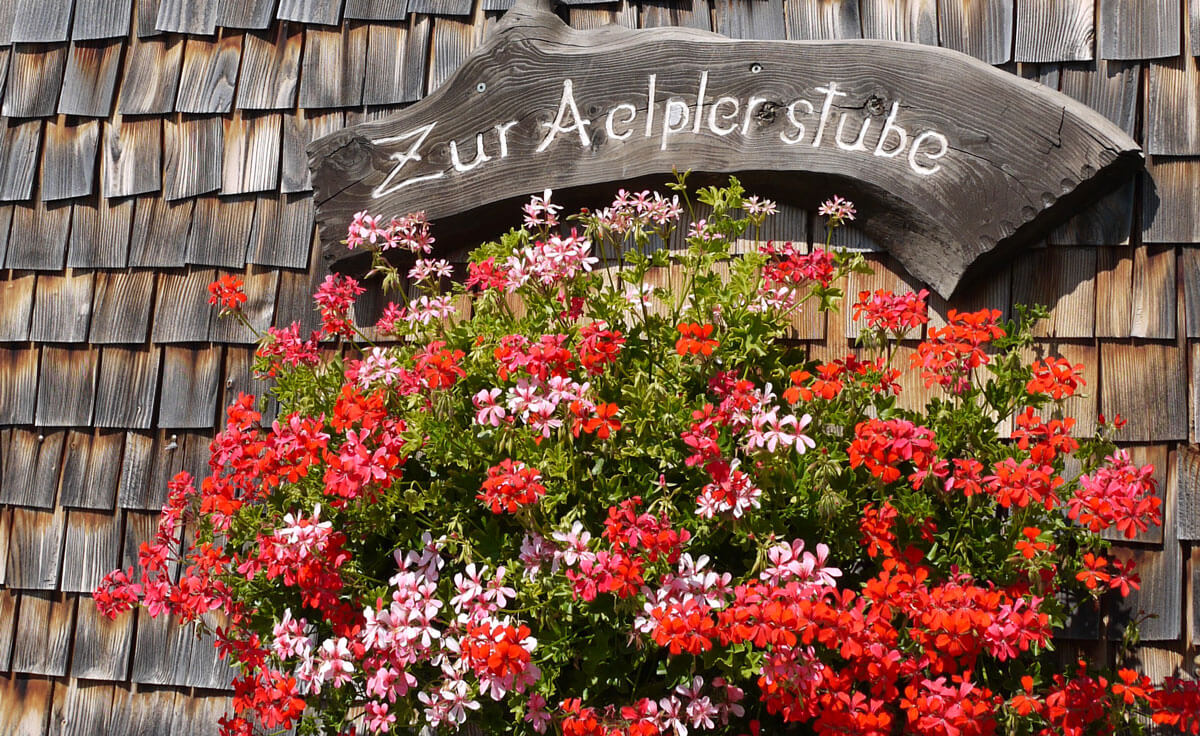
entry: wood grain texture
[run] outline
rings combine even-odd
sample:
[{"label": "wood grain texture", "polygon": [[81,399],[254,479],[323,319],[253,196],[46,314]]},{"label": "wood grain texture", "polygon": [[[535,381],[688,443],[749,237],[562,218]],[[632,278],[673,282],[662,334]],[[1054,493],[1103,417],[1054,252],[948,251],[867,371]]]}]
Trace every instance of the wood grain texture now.
[{"label": "wood grain texture", "polygon": [[1110,418],[1119,413],[1129,421],[1121,436],[1123,441],[1140,442],[1162,442],[1187,438],[1186,363],[1183,352],[1178,346],[1137,341],[1102,343],[1101,352],[1103,381],[1101,387],[1101,412]]},{"label": "wood grain texture", "polygon": [[1192,155],[1200,153],[1200,65],[1193,55],[1183,55],[1167,60],[1149,62],[1146,122],[1147,152],[1154,155]]},{"label": "wood grain texture", "polygon": [[100,582],[102,578],[119,564],[122,532],[121,518],[113,513],[73,510],[68,512],[65,536],[63,570],[59,589],[65,592],[90,593]]},{"label": "wood grain texture", "polygon": [[1095,328],[1097,337],[1129,337],[1132,329],[1132,274],[1133,258],[1129,248],[1097,248],[1096,300]]},{"label": "wood grain texture", "polygon": [[225,195],[242,194],[263,191],[275,191],[278,187],[282,133],[282,116],[278,113],[247,115],[239,111],[225,119],[225,138],[221,193]]},{"label": "wood grain texture", "polygon": [[60,466],[66,432],[44,432],[15,429],[6,436],[3,451],[4,467],[0,489],[0,502],[33,508],[50,509],[54,507]]},{"label": "wood grain texture", "polygon": [[240,196],[232,198],[203,197],[197,199],[187,243],[185,259],[188,264],[208,265],[239,269],[244,265],[251,225],[254,218],[255,202],[254,197]]},{"label": "wood grain texture", "polygon": [[218,116],[195,117],[184,115],[164,120],[164,137],[163,190],[166,200],[176,200],[214,191],[220,188],[223,162],[223,119]]},{"label": "wood grain texture", "polygon": [[407,11],[411,14],[419,14],[456,16],[467,16],[471,14],[473,4],[472,0],[408,0]]},{"label": "wood grain texture", "polygon": [[851,38],[860,38],[862,34],[858,0],[785,0],[784,8],[786,21],[786,38],[794,40],[829,40]]},{"label": "wood grain texture", "polygon": [[[54,690],[54,701],[51,717],[52,728],[49,736],[83,736],[87,727],[96,729],[95,733],[106,733],[113,727],[110,723],[111,710],[115,687],[105,683],[84,683],[77,680],[72,680],[67,683],[59,684]],[[83,607],[89,603],[82,601],[76,604],[81,617]]]},{"label": "wood grain texture", "polygon": [[99,120],[70,121],[61,116],[47,121],[44,133],[43,155],[40,169],[41,183],[39,195],[42,200],[49,201],[87,196],[93,193],[101,124]]},{"label": "wood grain texture", "polygon": [[708,31],[712,30],[712,18],[711,9],[708,0],[645,0],[640,3],[641,15],[639,26],[643,28],[666,27],[689,27]]},{"label": "wood grain texture", "polygon": [[242,33],[229,33],[214,41],[190,37],[185,48],[175,109],[179,112],[204,114],[229,112],[232,108],[242,51]]},{"label": "wood grain texture", "polygon": [[369,31],[368,26],[355,22],[348,22],[341,28],[308,27],[305,31],[305,42],[299,90],[299,105],[303,108],[353,107],[361,104],[364,72]]},{"label": "wood grain texture", "polygon": [[132,115],[158,115],[173,112],[179,83],[185,44],[182,38],[175,37],[145,39],[131,39],[117,104],[118,113]]},{"label": "wood grain texture", "polygon": [[80,499],[86,496],[86,490],[83,486],[87,480],[88,465],[91,453],[92,435],[88,430],[69,430],[65,435],[59,487],[58,504],[69,508],[77,506]]},{"label": "wood grain texture", "polygon": [[0,732],[14,736],[45,736],[44,726],[51,703],[53,680],[10,676],[0,678],[0,701],[13,706],[0,709]]},{"label": "wood grain texture", "polygon": [[241,66],[237,89],[236,106],[241,109],[289,109],[295,107],[300,65],[300,56],[304,35],[301,28],[293,24],[279,23],[273,32],[245,34]]},{"label": "wood grain texture", "polygon": [[120,68],[124,43],[120,39],[110,41],[72,42],[67,59],[62,88],[58,103],[58,113],[63,114],[106,118],[112,109],[117,77]]},{"label": "wood grain texture", "polygon": [[160,0],[154,29],[163,32],[208,35],[215,34],[219,0]]},{"label": "wood grain texture", "polygon": [[14,43],[29,42],[59,42],[67,40],[74,0],[12,0],[15,4],[10,40]]},{"label": "wood grain texture", "polygon": [[85,426],[91,424],[96,377],[98,349],[45,347],[42,352],[37,408],[35,421],[40,426]]},{"label": "wood grain texture", "polygon": [[1132,297],[1133,309],[1131,333],[1134,337],[1174,339],[1176,332],[1176,257],[1174,247],[1144,246],[1135,248],[1133,266],[1133,292]]},{"label": "wood grain texture", "polygon": [[1051,245],[1123,245],[1129,243],[1132,237],[1136,182],[1132,181],[1091,203],[1047,235],[1047,243]]},{"label": "wood grain texture", "polygon": [[716,32],[734,39],[781,40],[786,37],[786,26],[784,17],[783,0],[713,0]]},{"label": "wood grain texture", "polygon": [[937,0],[860,0],[860,11],[864,38],[920,43],[934,46],[938,45],[938,21]]},{"label": "wood grain texture", "polygon": [[278,0],[219,0],[217,13],[216,24],[221,27],[259,30],[268,28],[271,24]]},{"label": "wood grain texture", "polygon": [[175,429],[180,428],[211,428],[216,420],[218,389],[222,360],[221,350],[208,348],[195,349],[169,346],[164,349],[163,370],[157,419],[157,426]]},{"label": "wood grain texture", "polygon": [[134,199],[114,199],[104,196],[98,196],[89,201],[75,203],[73,208],[67,262],[67,266],[73,268],[124,268],[127,264],[131,225],[134,213]]},{"label": "wood grain texture", "polygon": [[159,36],[162,32],[157,30],[155,26],[157,20],[158,10],[161,0],[135,0],[134,11],[134,35],[138,37]]},{"label": "wood grain texture", "polygon": [[432,92],[439,87],[460,67],[476,44],[475,29],[469,21],[452,18],[434,18],[431,46],[432,45],[427,92]]},{"label": "wood grain texture", "polygon": [[229,346],[226,351],[221,407],[229,407],[242,393],[255,397],[256,405],[263,413],[261,421],[271,423],[277,415],[278,403],[268,392],[266,382],[255,378],[253,367],[255,358],[253,349],[234,346]]},{"label": "wood grain texture", "polygon": [[134,222],[131,234],[129,261],[130,267],[171,267],[184,265],[188,231],[190,226],[195,200],[189,199],[173,202],[157,197],[143,197],[136,200]]},{"label": "wood grain texture", "polygon": [[363,93],[363,105],[382,105],[410,101],[405,95],[405,53],[408,35],[408,25],[399,23],[391,24],[376,23],[369,26],[368,46]]},{"label": "wood grain texture", "polygon": [[380,21],[401,21],[408,17],[408,11],[409,0],[346,0],[343,12],[343,18],[350,19]]},{"label": "wood grain texture", "polygon": [[1142,220],[1142,236],[1145,243],[1181,243],[1200,242],[1200,159],[1188,158],[1161,158],[1152,156],[1147,159],[1146,171],[1143,175]]},{"label": "wood grain texture", "polygon": [[150,270],[100,272],[97,276],[94,297],[94,304],[88,342],[95,344],[143,343],[148,333],[150,311],[153,300],[154,274]]},{"label": "wood grain texture", "polygon": [[[7,584],[6,575],[11,533],[12,514],[10,509],[0,510],[0,584]],[[11,627],[5,635],[2,619],[0,619],[0,637],[9,636],[9,652],[11,645]],[[7,669],[8,659],[6,652],[0,650],[0,664]],[[6,438],[13,430],[0,430],[0,441]],[[0,639],[0,644],[4,643]]]},{"label": "wood grain texture", "polygon": [[64,506],[110,511],[114,508],[124,443],[124,432],[95,431],[91,438],[91,443],[87,450],[86,466],[65,463],[61,480],[59,503]]},{"label": "wood grain texture", "polygon": [[299,21],[307,24],[336,25],[339,21],[343,4],[342,0],[280,0],[276,18],[283,20]]},{"label": "wood grain texture", "polygon": [[296,116],[286,115],[284,119],[281,190],[286,193],[311,191],[311,174],[306,160],[307,156],[306,147],[314,140],[342,129],[346,124],[344,111],[332,110],[324,113],[303,113]]},{"label": "wood grain texture", "polygon": [[1012,58],[1013,33],[1013,0],[938,0],[939,30],[941,45],[969,54],[989,64],[1004,64]]},{"label": "wood grain texture", "polygon": [[13,212],[13,205],[0,205],[0,262],[4,262],[7,252]]},{"label": "wood grain texture", "polygon": [[159,380],[161,350],[155,347],[130,349],[106,347],[101,352],[94,426],[129,429],[149,429],[154,415],[156,392]]},{"label": "wood grain texture", "polygon": [[127,679],[135,616],[133,612],[111,619],[101,614],[97,608],[93,599],[88,596],[80,596],[78,607],[70,672],[71,677],[120,682]]},{"label": "wood grain texture", "polygon": [[10,268],[57,271],[63,268],[72,206],[69,201],[47,203],[39,200],[32,206],[22,204],[17,206],[14,213],[6,264]]},{"label": "wood grain texture", "polygon": [[1014,60],[1018,62],[1056,62],[1090,60],[1094,58],[1095,25],[1095,0],[1022,0],[1016,3],[1015,51]]},{"label": "wood grain texture", "polygon": [[102,193],[104,197],[124,197],[158,191],[162,188],[161,172],[163,129],[161,120],[152,117],[130,118],[123,115],[115,115],[104,123],[102,139],[102,164],[101,169]]},{"label": "wood grain texture", "polygon": [[66,45],[46,44],[22,44],[14,46],[11,56],[3,105],[0,108],[0,114],[9,117],[45,117],[53,114],[56,108],[67,56]]},{"label": "wood grain texture", "polygon": [[30,272],[26,274],[15,274],[0,285],[0,296],[3,300],[0,310],[0,342],[22,342],[28,339],[34,299],[34,288],[36,284],[36,276]]},{"label": "wood grain texture", "polygon": [[[9,666],[12,648],[12,642],[15,630],[15,618],[18,595],[10,590],[0,590],[0,667],[7,671]],[[0,542],[7,542],[7,539],[0,539]]]},{"label": "wood grain texture", "polygon": [[65,675],[68,662],[73,619],[74,598],[60,594],[36,592],[25,592],[21,594],[20,609],[13,644],[12,669],[14,673],[48,676],[60,676]]},{"label": "wood grain texture", "polygon": [[[34,418],[37,378],[38,349],[30,348],[0,348],[0,424],[8,425],[17,424],[31,424]],[[5,291],[0,288],[0,299]]]},{"label": "wood grain texture", "polygon": [[214,314],[207,302],[208,296],[207,285],[215,279],[215,272],[211,269],[189,269],[182,272],[160,273],[158,285],[158,296],[155,306],[151,339],[153,343],[202,342],[208,339],[210,321]]},{"label": "wood grain texture", "polygon": [[[1175,470],[1178,485],[1177,528],[1179,539],[1193,542],[1200,541],[1200,448],[1181,446],[1177,452]],[[1197,595],[1197,589],[1193,588],[1192,595]],[[1193,545],[1194,548],[1200,549],[1200,545]]]},{"label": "wood grain texture", "polygon": [[[116,505],[122,509],[149,509],[154,507],[147,502],[150,494],[149,475],[160,454],[153,434],[144,432],[128,432],[125,438],[125,449],[122,460]],[[136,562],[140,542],[152,540],[157,524],[155,518],[148,514],[127,513],[122,566]],[[171,460],[181,454],[162,449],[161,453]]]},{"label": "wood grain texture", "polygon": [[1182,11],[1180,0],[1098,0],[1097,14],[1098,54],[1102,59],[1121,59],[1140,60],[1177,56],[1181,51],[1181,27]]},{"label": "wood grain texture", "polygon": [[60,507],[51,512],[26,508],[11,508],[11,525],[6,566],[6,585],[10,588],[22,590],[54,591],[58,581],[61,558],[61,545],[66,512]]},{"label": "wood grain texture", "polygon": [[267,195],[259,199],[246,258],[249,263],[287,268],[306,268],[312,247],[313,235],[312,221],[313,207],[311,195]]},{"label": "wood grain texture", "polygon": [[1185,333],[1188,338],[1200,338],[1200,247],[1186,245],[1181,248],[1177,265],[1179,272],[1179,283],[1181,288],[1184,312],[1184,325]]},{"label": "wood grain texture", "polygon": [[20,122],[9,120],[0,132],[0,200],[28,200],[32,198],[33,188],[39,157],[43,125],[41,120],[34,119]]},{"label": "wood grain texture", "polygon": [[120,723],[125,730],[117,736],[140,736],[144,734],[172,734],[171,725],[172,717],[184,697],[175,690],[163,690],[141,689],[135,690],[118,689],[114,699],[112,717],[114,723]]},{"label": "wood grain texture", "polygon": [[38,278],[35,304],[30,333],[30,340],[40,342],[80,342],[86,340],[91,313],[94,273],[90,271],[76,271],[68,268],[62,275],[43,274]]},{"label": "wood grain texture", "polygon": [[1096,302],[1095,282],[1096,270],[1096,250],[1088,248],[1048,248],[1031,250],[1014,258],[1011,301],[1015,304],[1041,304],[1050,307],[1050,317],[1035,326],[1035,334],[1040,337],[1075,338],[1091,338],[1094,333]]},{"label": "wood grain texture", "polygon": [[126,37],[129,34],[132,4],[129,0],[75,0],[75,9],[71,34],[73,40],[78,41]]}]

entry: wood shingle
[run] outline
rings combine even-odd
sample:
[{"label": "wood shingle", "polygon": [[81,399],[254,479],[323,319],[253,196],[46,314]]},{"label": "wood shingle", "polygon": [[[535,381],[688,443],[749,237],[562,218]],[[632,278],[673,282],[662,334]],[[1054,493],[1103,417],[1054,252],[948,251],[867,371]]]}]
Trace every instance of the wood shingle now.
[{"label": "wood shingle", "polygon": [[156,30],[165,32],[207,35],[212,35],[216,29],[219,0],[160,0],[155,25]]},{"label": "wood shingle", "polygon": [[0,114],[9,117],[43,117],[53,114],[57,105],[67,56],[67,46],[54,44],[20,44],[14,46],[10,59],[3,104],[0,108]]},{"label": "wood shingle", "polygon": [[1097,11],[1098,55],[1104,59],[1126,59],[1137,60],[1170,57],[1180,54],[1182,9],[1180,0],[1098,0]]},{"label": "wood shingle", "polygon": [[101,272],[97,275],[95,287],[89,342],[99,344],[141,343],[145,341],[149,328],[150,309],[153,302],[155,275],[151,270]]},{"label": "wood shingle", "polygon": [[42,160],[40,169],[41,179],[40,197],[42,201],[52,201],[87,196],[93,193],[101,124],[99,120],[69,121],[62,116],[47,121],[45,129]]},{"label": "wood shingle", "polygon": [[120,40],[105,41],[75,41],[71,44],[57,110],[61,114],[103,118],[108,116],[112,108],[118,73],[120,69],[124,43]]},{"label": "wood shingle", "polygon": [[279,110],[290,109],[295,106],[300,68],[300,55],[304,39],[303,27],[280,22],[273,33],[247,33],[244,37],[239,83],[237,88],[236,107],[245,110]]},{"label": "wood shingle", "polygon": [[1094,58],[1095,29],[1094,24],[1095,9],[1094,0],[1020,0],[1016,5],[1015,49],[1014,60],[1018,62],[1055,62],[1089,60]]},{"label": "wood shingle", "polygon": [[75,0],[75,8],[71,35],[73,40],[79,41],[125,37],[129,34],[132,4],[129,0]]},{"label": "wood shingle", "polygon": [[937,0],[860,0],[860,12],[864,38],[912,42],[938,46],[938,17]]},{"label": "wood shingle", "polygon": [[91,311],[94,273],[90,271],[75,271],[69,269],[61,275],[43,274],[38,277],[35,303],[29,339],[39,342],[83,342],[87,337]]},{"label": "wood shingle", "polygon": [[71,268],[123,268],[127,265],[131,229],[134,212],[134,200],[130,198],[113,198],[99,196],[87,201],[77,202],[73,207],[67,265]]},{"label": "wood shingle", "polygon": [[160,349],[106,347],[102,351],[100,363],[94,426],[128,429],[147,429],[151,427],[159,378],[161,353]]},{"label": "wood shingle", "polygon": [[10,39],[13,43],[32,42],[61,42],[67,40],[74,0],[11,0],[15,5],[13,14]]},{"label": "wood shingle", "polygon": [[941,45],[966,53],[991,64],[1003,64],[1012,59],[1013,31],[1013,12],[1014,0],[938,0],[939,30]]}]

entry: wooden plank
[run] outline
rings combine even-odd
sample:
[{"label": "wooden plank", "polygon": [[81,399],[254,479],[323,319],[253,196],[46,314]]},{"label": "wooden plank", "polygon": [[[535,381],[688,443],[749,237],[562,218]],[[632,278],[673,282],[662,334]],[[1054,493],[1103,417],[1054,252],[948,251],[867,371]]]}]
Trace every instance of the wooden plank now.
[{"label": "wooden plank", "polygon": [[158,115],[173,112],[180,78],[184,47],[183,39],[178,37],[144,39],[131,39],[117,105],[118,113],[131,115]]},{"label": "wooden plank", "polygon": [[[472,0],[408,0],[407,11],[411,14],[421,14],[451,16],[470,16],[472,9]],[[564,5],[581,4],[577,2],[573,3],[568,0],[563,0]],[[594,2],[610,2],[613,0],[590,0]]]},{"label": "wooden plank", "polygon": [[203,114],[230,112],[233,103],[242,48],[242,33],[230,33],[213,42],[190,36],[185,48],[178,93],[175,107],[178,112]]},{"label": "wooden plank", "polygon": [[13,15],[13,22],[10,39],[13,43],[32,42],[61,42],[66,40],[74,3],[73,0],[50,1],[44,0],[15,0],[15,9]]},{"label": "wooden plank", "polygon": [[137,200],[129,254],[129,267],[171,267],[184,265],[184,255],[186,250],[187,234],[191,223],[194,200],[171,202],[158,197],[144,197]]},{"label": "wooden plank", "polygon": [[12,643],[15,630],[17,594],[9,590],[0,590],[0,670],[8,671],[11,658]]},{"label": "wooden plank", "polygon": [[14,208],[13,205],[0,205],[0,262],[3,262],[6,257],[7,253],[11,223]]},{"label": "wooden plank", "polygon": [[1137,341],[1101,343],[1101,352],[1103,381],[1101,387],[1101,412],[1110,418],[1119,413],[1128,420],[1128,425],[1118,438],[1123,441],[1140,442],[1160,442],[1187,438],[1186,368],[1184,352],[1176,345]]},{"label": "wooden plank", "polygon": [[[55,687],[54,702],[51,718],[49,736],[83,736],[90,733],[110,733],[111,726],[109,721],[115,689],[110,683],[87,683],[76,680]],[[91,603],[82,601],[77,604],[81,617],[83,607]]]},{"label": "wooden plank", "polygon": [[405,96],[405,50],[407,43],[408,25],[399,23],[392,24],[376,23],[369,26],[368,47],[363,95],[363,105],[383,105],[409,101]]},{"label": "wooden plank", "polygon": [[277,0],[219,0],[216,23],[220,27],[247,29],[265,29],[269,27],[273,19]]},{"label": "wooden plank", "polygon": [[210,339],[214,342],[251,344],[257,340],[257,334],[263,334],[272,323],[275,307],[275,299],[278,288],[279,273],[276,269],[250,268],[244,275],[244,290],[248,298],[241,310],[254,329],[249,329],[238,321],[228,317],[217,319],[212,325]]},{"label": "wooden plank", "polygon": [[73,208],[67,266],[71,268],[123,268],[127,265],[130,235],[134,210],[134,199],[113,199],[106,196],[94,197],[94,202],[78,202]]},{"label": "wooden plank", "polygon": [[[161,502],[156,508],[151,500],[150,473],[156,463],[156,443],[154,435],[147,433],[131,432],[126,434],[124,454],[122,460],[117,499],[118,509],[155,509],[156,515],[127,513],[122,566],[136,564],[139,542],[152,540],[157,524],[157,512],[161,512]],[[167,451],[168,458],[173,458],[180,454]]]},{"label": "wooden plank", "polygon": [[617,25],[632,29],[637,28],[637,10],[635,5],[628,2],[622,2],[610,5],[598,3],[594,0],[577,0],[573,2],[562,0],[562,4],[566,6],[566,20],[570,26],[581,30],[596,29],[611,25]]},{"label": "wooden plank", "polygon": [[99,273],[96,280],[92,320],[88,339],[91,344],[143,343],[148,333],[150,310],[153,299],[154,273],[150,271],[115,271]]},{"label": "wooden plank", "polygon": [[122,526],[120,517],[111,512],[100,512],[73,510],[68,512],[64,549],[64,560],[60,591],[89,594],[100,582],[102,578],[120,563]]},{"label": "wooden plank", "polygon": [[[1179,539],[1193,542],[1200,541],[1200,448],[1185,446],[1179,446],[1176,455],[1176,463],[1173,468],[1178,486],[1177,525]],[[1200,549],[1200,545],[1192,545],[1196,549]],[[1197,593],[1195,588],[1193,594]]]},{"label": "wooden plank", "polygon": [[862,34],[862,27],[859,15],[859,4],[857,0],[785,0],[785,11],[787,38],[798,40],[827,40],[851,38],[860,38]]},{"label": "wooden plank", "polygon": [[971,0],[938,0],[938,11],[941,45],[964,52],[991,64],[1004,64],[1012,58],[1014,0],[989,0],[982,2]]},{"label": "wooden plank", "polygon": [[161,189],[162,123],[158,118],[131,118],[118,114],[105,122],[102,140],[102,165],[101,172],[103,197],[123,197],[152,192],[157,192]]},{"label": "wooden plank", "polygon": [[223,122],[220,116],[193,117],[185,115],[165,120],[164,172],[163,191],[166,199],[175,200],[215,191],[220,188],[223,157]]},{"label": "wooden plank", "polygon": [[6,436],[4,446],[4,470],[0,487],[0,502],[8,504],[45,509],[53,508],[57,489],[58,469],[62,456],[65,432],[48,432],[44,434],[34,431],[15,429]]},{"label": "wooden plank", "polygon": [[1191,28],[1185,25],[1185,53],[1174,58],[1151,62],[1149,66],[1146,117],[1146,149],[1148,153],[1160,155],[1188,155],[1200,153],[1200,134],[1195,130],[1200,124],[1200,115],[1196,112],[1200,103],[1200,67],[1195,56],[1200,37],[1191,35]]},{"label": "wooden plank", "polygon": [[58,113],[63,114],[107,118],[112,110],[117,77],[120,68],[124,41],[117,39],[110,41],[72,42],[68,56],[61,94],[58,101]]},{"label": "wooden plank", "polygon": [[225,141],[221,191],[223,195],[242,194],[263,191],[275,191],[278,186],[280,166],[282,116],[278,113],[246,115],[239,110],[225,120]]},{"label": "wooden plank", "polygon": [[128,349],[109,347],[102,350],[94,424],[98,427],[141,429],[150,428],[154,410],[160,363],[160,349],[153,347],[146,349]]},{"label": "wooden plank", "polygon": [[39,590],[52,591],[56,589],[59,573],[65,513],[61,508],[50,511],[21,508],[12,508],[11,525],[6,566],[6,585],[10,588],[22,590]]},{"label": "wooden plank", "polygon": [[71,430],[66,433],[59,484],[59,505],[70,508],[79,506],[79,502],[87,493],[86,487],[91,479],[88,476],[88,466],[91,453],[92,433],[87,430]]},{"label": "wooden plank", "polygon": [[409,9],[408,10],[409,0],[346,0],[343,15],[347,19],[352,19],[378,21],[400,21],[408,17]]},{"label": "wooden plank", "polygon": [[436,17],[433,22],[431,62],[427,92],[433,92],[461,65],[476,44],[476,38],[473,24],[468,21],[445,17]]},{"label": "wooden plank", "polygon": [[186,260],[188,264],[210,265],[236,269],[244,266],[248,239],[254,218],[255,200],[250,196],[240,196],[233,198],[201,197],[197,199],[187,243]]},{"label": "wooden plank", "polygon": [[66,45],[48,44],[21,44],[13,47],[8,74],[8,81],[3,104],[0,108],[0,114],[9,117],[44,117],[54,114],[63,77],[67,53]]},{"label": "wooden plank", "polygon": [[99,120],[69,121],[61,115],[46,122],[41,171],[40,199],[48,201],[87,196],[94,193],[94,174],[97,168],[96,164],[100,130]]},{"label": "wooden plank", "polygon": [[40,342],[81,342],[86,340],[90,320],[94,274],[90,271],[77,272],[73,269],[69,269],[61,275],[45,274],[39,276],[30,335],[30,340]]},{"label": "wooden plank", "polygon": [[1200,338],[1200,247],[1185,245],[1180,250],[1178,266],[1181,276],[1180,281],[1183,300],[1185,320],[1185,331],[1187,338]]},{"label": "wooden plank", "polygon": [[206,348],[196,349],[168,346],[164,351],[164,364],[157,421],[157,426],[172,428],[212,428],[218,413],[216,403],[222,360],[221,350],[217,348]]},{"label": "wooden plank", "polygon": [[[36,395],[38,350],[17,348],[12,349],[0,348],[0,424],[33,424]],[[4,292],[0,290],[0,300]]]},{"label": "wooden plank", "polygon": [[305,43],[299,90],[299,105],[303,108],[355,107],[361,104],[369,27],[357,22],[348,22],[340,28],[324,28],[310,27],[305,30]]},{"label": "wooden plank", "polygon": [[1200,242],[1200,159],[1182,158],[1161,158],[1147,157],[1146,172],[1143,176],[1142,229],[1143,240],[1147,243],[1183,243]]},{"label": "wooden plank", "polygon": [[404,99],[418,100],[424,96],[427,86],[427,77],[429,76],[430,48],[432,41],[432,17],[423,15],[412,15],[410,19],[404,57]]},{"label": "wooden plank", "polygon": [[1050,307],[1050,317],[1035,328],[1035,334],[1040,337],[1077,338],[1090,338],[1094,335],[1096,254],[1093,248],[1048,248],[1029,251],[1017,257],[1014,261],[1012,304],[1041,304]]},{"label": "wooden plank", "polygon": [[21,123],[9,120],[2,132],[3,136],[0,142],[0,200],[27,200],[31,199],[43,127],[41,120],[27,120]]},{"label": "wooden plank", "polygon": [[138,37],[156,36],[162,33],[155,28],[159,7],[161,0],[135,0],[134,35]]},{"label": "wooden plank", "polygon": [[61,270],[64,263],[72,205],[69,201],[51,202],[36,201],[32,206],[21,204],[15,208],[8,252],[6,258],[6,266],[10,268],[37,270]]},{"label": "wooden plank", "polygon": [[90,425],[95,386],[98,351],[85,348],[63,348],[47,346],[43,348],[40,375],[38,399],[35,421],[40,426],[81,426]]},{"label": "wooden plank", "polygon": [[936,0],[860,0],[860,11],[864,38],[913,42],[936,46],[938,42],[938,17]]},{"label": "wooden plank", "polygon": [[1181,53],[1181,20],[1182,12],[1180,0],[1099,0],[1097,10],[1098,54],[1105,59],[1150,59],[1176,56]]},{"label": "wooden plank", "polygon": [[280,0],[276,17],[282,20],[297,21],[308,24],[335,25],[339,22],[342,6],[342,0]]},{"label": "wooden plank", "polygon": [[1136,337],[1174,339],[1176,329],[1176,260],[1174,247],[1148,246],[1143,245],[1134,249],[1133,276],[1133,310],[1131,334]]},{"label": "wooden plank", "polygon": [[1133,261],[1132,254],[1128,248],[1102,248],[1097,249],[1096,301],[1095,328],[1097,337],[1127,337],[1131,335],[1132,327],[1132,271]]},{"label": "wooden plank", "polygon": [[186,696],[174,690],[156,690],[139,688],[135,690],[117,689],[112,712],[112,722],[119,725],[113,736],[141,736],[145,734],[172,734],[171,723],[174,713]]},{"label": "wooden plank", "polygon": [[1054,62],[1088,60],[1094,57],[1094,30],[1095,0],[1022,0],[1016,3],[1015,62]]},{"label": "wooden plank", "polygon": [[[124,441],[124,432],[110,432],[98,431],[91,436],[90,446],[86,447],[86,465],[82,465],[80,460],[74,460],[68,449],[60,483],[60,505],[76,508],[111,511],[114,507],[122,460]],[[85,444],[81,439],[81,447]]]},{"label": "wooden plank", "polygon": [[73,620],[74,598],[59,593],[26,591],[22,593],[13,645],[12,670],[16,673],[58,677],[65,675],[68,663]]},{"label": "wooden plank", "polygon": [[[645,28],[673,26],[697,28],[703,30],[712,30],[711,8],[707,0],[684,0],[680,2],[673,0],[644,0],[640,5],[642,13],[639,26]],[[488,9],[485,2],[485,10]]]},{"label": "wooden plank", "polygon": [[213,269],[189,269],[182,272],[163,273],[159,275],[158,299],[155,305],[153,326],[151,339],[154,343],[201,342],[208,340],[211,320],[214,316],[214,310],[208,303],[207,286],[216,278]]},{"label": "wooden plank", "polygon": [[165,32],[190,34],[211,35],[215,33],[218,8],[218,0],[160,0],[155,26],[156,30]]},{"label": "wooden plank", "polygon": [[0,677],[0,702],[4,702],[7,707],[0,709],[0,732],[14,736],[45,736],[53,685],[53,680],[12,676],[7,678]]},{"label": "wooden plank", "polygon": [[70,674],[74,678],[110,681],[125,681],[128,675],[130,651],[132,643],[135,614],[131,613],[111,619],[101,614],[90,596],[80,596],[78,605]]},{"label": "wooden plank", "polygon": [[783,0],[714,0],[716,31],[731,38],[742,39],[777,40],[786,38],[786,28],[784,19]]},{"label": "wooden plank", "polygon": [[297,195],[265,196],[259,199],[253,229],[251,233],[247,261],[256,264],[299,269],[307,268],[314,235],[313,218],[313,201],[310,193]]},{"label": "wooden plank", "polygon": [[304,39],[303,29],[299,26],[282,22],[276,26],[273,32],[249,33],[245,35],[236,104],[240,109],[290,109],[295,106],[300,64],[300,54]]},{"label": "wooden plank", "polygon": [[30,272],[29,274],[15,274],[7,280],[0,282],[0,342],[18,342],[27,341],[32,314],[36,276]]},{"label": "wooden plank", "polygon": [[75,0],[75,11],[72,29],[72,38],[77,41],[126,37],[130,32],[130,27],[132,3],[127,0]]}]

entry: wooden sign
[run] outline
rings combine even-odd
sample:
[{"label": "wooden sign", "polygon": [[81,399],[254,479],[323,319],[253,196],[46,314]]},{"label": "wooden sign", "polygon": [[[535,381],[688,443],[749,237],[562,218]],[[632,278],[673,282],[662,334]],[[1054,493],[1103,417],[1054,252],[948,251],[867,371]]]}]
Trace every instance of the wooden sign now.
[{"label": "wooden sign", "polygon": [[676,168],[721,178],[736,173],[753,192],[806,207],[837,193],[859,204],[858,226],[937,292],[948,297],[970,268],[1041,236],[1087,202],[1119,184],[1142,163],[1138,144],[1102,115],[1055,91],[945,48],[882,41],[743,41],[683,28],[572,30],[549,10],[549,0],[522,0],[447,82],[428,97],[386,120],[350,127],[312,143],[310,156],[324,256],[339,268],[356,255],[339,243],[353,214],[361,209],[388,216],[426,210],[442,248],[458,248],[495,236],[518,219],[518,200],[549,187],[563,204],[601,206],[617,185],[657,183]]}]

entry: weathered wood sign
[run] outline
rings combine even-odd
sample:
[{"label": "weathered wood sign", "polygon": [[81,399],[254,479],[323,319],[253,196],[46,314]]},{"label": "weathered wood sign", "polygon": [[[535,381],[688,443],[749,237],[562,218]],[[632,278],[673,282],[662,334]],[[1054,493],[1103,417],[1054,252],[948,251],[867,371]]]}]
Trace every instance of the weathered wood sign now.
[{"label": "weathered wood sign", "polygon": [[549,0],[522,0],[447,82],[427,98],[386,120],[355,126],[318,140],[309,149],[325,258],[343,268],[354,254],[338,244],[354,212],[365,209],[388,216],[425,209],[443,247],[493,237],[516,218],[514,200],[549,187],[566,203],[602,204],[601,191],[686,170],[715,175],[737,174],[756,192],[807,207],[836,192],[859,203],[859,226],[916,276],[947,297],[972,267],[1041,235],[1089,200],[1114,187],[1141,164],[1140,149],[1132,139],[1098,113],[1055,91],[1006,73],[958,52],[920,45],[874,41],[801,42],[735,41],[715,34],[681,29],[574,31],[549,11]]}]

